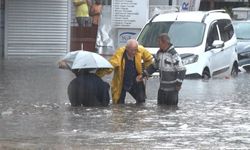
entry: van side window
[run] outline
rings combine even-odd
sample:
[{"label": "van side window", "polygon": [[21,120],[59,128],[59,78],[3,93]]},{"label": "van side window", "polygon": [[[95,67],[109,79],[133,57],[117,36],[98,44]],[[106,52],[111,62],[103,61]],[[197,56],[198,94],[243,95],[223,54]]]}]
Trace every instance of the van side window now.
[{"label": "van side window", "polygon": [[221,37],[221,40],[225,42],[231,39],[234,33],[233,27],[231,22],[230,20],[222,19],[224,20],[219,20],[218,23],[219,28]]},{"label": "van side window", "polygon": [[217,27],[217,23],[213,23],[215,24],[212,24],[209,30],[206,44],[206,51],[211,49],[212,48],[212,44],[214,40],[219,40],[219,37]]}]

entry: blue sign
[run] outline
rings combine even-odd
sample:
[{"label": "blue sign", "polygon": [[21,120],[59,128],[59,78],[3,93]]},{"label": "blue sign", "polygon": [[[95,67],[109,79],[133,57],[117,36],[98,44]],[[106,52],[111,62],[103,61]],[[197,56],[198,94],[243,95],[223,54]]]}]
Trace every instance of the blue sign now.
[{"label": "blue sign", "polygon": [[119,35],[120,43],[126,43],[127,41],[128,40],[134,38],[134,36],[137,34],[134,32],[124,32]]},{"label": "blue sign", "polygon": [[181,7],[182,10],[188,10],[189,8],[189,3],[183,2],[182,6]]}]

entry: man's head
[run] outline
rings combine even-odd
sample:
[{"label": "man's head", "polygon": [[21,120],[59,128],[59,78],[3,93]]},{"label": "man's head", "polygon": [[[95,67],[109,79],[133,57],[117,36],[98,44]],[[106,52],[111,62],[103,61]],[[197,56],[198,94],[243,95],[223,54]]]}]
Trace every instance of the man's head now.
[{"label": "man's head", "polygon": [[167,33],[163,33],[159,35],[158,40],[159,45],[160,49],[164,50],[169,48],[171,44],[170,42],[170,38]]},{"label": "man's head", "polygon": [[101,0],[95,0],[96,5],[97,4],[101,4]]},{"label": "man's head", "polygon": [[134,57],[138,49],[138,42],[134,39],[129,39],[127,42],[126,47],[126,51],[129,57]]}]

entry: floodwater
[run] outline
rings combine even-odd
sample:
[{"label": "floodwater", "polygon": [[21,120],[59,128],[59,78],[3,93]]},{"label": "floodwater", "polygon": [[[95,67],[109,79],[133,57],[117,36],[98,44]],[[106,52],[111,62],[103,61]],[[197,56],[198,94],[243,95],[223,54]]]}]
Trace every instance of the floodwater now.
[{"label": "floodwater", "polygon": [[[108,107],[85,107],[71,108],[67,97],[66,90],[69,82],[73,79],[74,75],[68,71],[58,69],[56,65],[57,58],[50,57],[48,58],[11,58],[4,60],[0,60],[0,149],[14,150],[39,149],[44,149],[59,150],[64,149],[68,150],[83,149],[250,149],[250,95],[250,74],[244,73],[240,73],[237,78],[218,78],[207,81],[197,80],[185,80],[179,96],[179,103],[178,108],[174,107],[157,106],[156,101],[158,82],[158,78],[152,78],[147,81],[147,100],[145,105],[134,105],[135,101],[128,94],[125,105],[111,105]],[[110,82],[110,75],[103,79]]]}]

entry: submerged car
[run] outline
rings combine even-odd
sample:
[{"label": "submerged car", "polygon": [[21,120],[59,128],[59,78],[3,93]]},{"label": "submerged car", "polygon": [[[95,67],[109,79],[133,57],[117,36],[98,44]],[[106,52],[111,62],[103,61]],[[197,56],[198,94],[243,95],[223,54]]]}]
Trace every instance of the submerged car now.
[{"label": "submerged car", "polygon": [[211,77],[222,76],[237,76],[238,72],[238,59],[236,49],[236,45],[237,41],[232,24],[232,21],[229,15],[223,10],[215,10],[206,12],[201,11],[183,12],[179,12],[160,14],[155,16],[147,23],[139,34],[137,39],[139,43],[148,49],[152,54],[156,53],[158,49],[157,38],[161,33],[166,33],[170,36],[171,40],[177,51],[181,56],[184,64],[187,70],[186,77],[191,78],[200,78],[207,79]]},{"label": "submerged car", "polygon": [[238,54],[239,66],[240,70],[245,70],[246,72],[250,72],[250,20],[242,20],[240,21],[233,21],[233,24],[235,31],[237,39],[237,50]]}]

